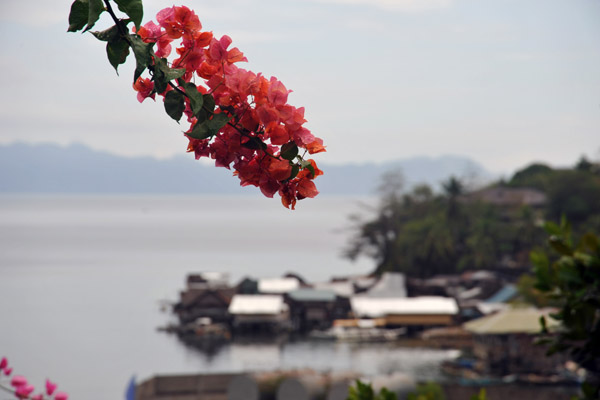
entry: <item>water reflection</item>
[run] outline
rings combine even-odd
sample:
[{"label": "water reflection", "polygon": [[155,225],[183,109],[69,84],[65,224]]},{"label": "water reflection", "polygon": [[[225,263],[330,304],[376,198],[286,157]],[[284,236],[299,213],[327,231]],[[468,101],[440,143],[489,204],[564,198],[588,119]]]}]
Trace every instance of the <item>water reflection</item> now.
[{"label": "water reflection", "polygon": [[[198,357],[207,370],[225,372],[246,372],[303,369],[307,368],[322,372],[354,372],[364,376],[374,376],[401,373],[424,380],[439,380],[442,376],[440,365],[444,360],[456,358],[459,354],[459,350],[446,350],[404,346],[397,343],[356,343],[314,340],[302,338],[290,338],[282,336],[269,338],[235,338],[229,342],[192,342],[182,339],[178,341]],[[172,340],[177,340],[173,335]]]}]

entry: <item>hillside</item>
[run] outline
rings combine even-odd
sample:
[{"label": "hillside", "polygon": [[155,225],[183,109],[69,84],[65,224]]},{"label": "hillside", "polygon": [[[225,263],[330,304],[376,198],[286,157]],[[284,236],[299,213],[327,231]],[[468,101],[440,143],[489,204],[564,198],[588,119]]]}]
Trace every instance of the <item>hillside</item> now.
[{"label": "hillside", "polygon": [[[0,193],[110,193],[241,194],[253,193],[253,188],[240,188],[238,180],[231,177],[231,171],[195,161],[190,153],[163,160],[147,157],[128,158],[94,150],[79,144],[64,147],[53,144],[35,144],[14,143],[9,145],[0,146]],[[456,156],[443,156],[436,158],[418,157],[379,164],[368,164],[330,165],[319,163],[325,174],[317,179],[316,183],[322,194],[364,195],[373,193],[382,172],[400,167],[409,185],[423,182],[435,186],[452,175],[463,177],[472,175],[488,181],[492,175],[481,166],[467,158]]]}]

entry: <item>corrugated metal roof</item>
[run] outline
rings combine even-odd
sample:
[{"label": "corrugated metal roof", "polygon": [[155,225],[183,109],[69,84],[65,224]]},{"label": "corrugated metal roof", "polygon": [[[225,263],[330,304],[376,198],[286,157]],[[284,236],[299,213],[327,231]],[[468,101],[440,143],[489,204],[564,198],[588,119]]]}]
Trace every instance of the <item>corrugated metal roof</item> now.
[{"label": "corrugated metal roof", "polygon": [[228,310],[230,314],[272,314],[274,315],[279,314],[287,310],[287,304],[284,303],[283,296],[279,295],[242,295],[238,294],[233,297]]},{"label": "corrugated metal roof", "polygon": [[258,282],[258,288],[259,292],[264,293],[270,293],[279,294],[286,293],[299,288],[301,283],[295,278],[289,277],[287,278],[272,278],[260,279]]},{"label": "corrugated metal roof", "polygon": [[499,334],[522,333],[541,333],[540,317],[545,315],[547,325],[549,329],[556,328],[561,324],[548,316],[552,312],[546,309],[526,308],[511,308],[467,322],[462,326],[469,331],[478,334]]},{"label": "corrugated metal roof", "polygon": [[316,283],[313,285],[315,289],[322,290],[328,290],[332,291],[338,295],[344,297],[351,297],[354,293],[354,286],[351,280],[344,281],[328,282]]},{"label": "corrugated metal roof", "polygon": [[511,284],[507,284],[493,295],[489,298],[484,301],[490,303],[503,303],[508,301],[515,297],[518,293],[516,286]]},{"label": "corrugated metal roof", "polygon": [[288,295],[291,299],[298,301],[307,301],[326,302],[330,302],[335,301],[336,295],[333,291],[329,290],[322,290],[307,288],[302,288],[289,292]]},{"label": "corrugated metal roof", "polygon": [[366,317],[373,318],[382,317],[386,315],[403,315],[426,314],[437,314],[454,315],[458,313],[458,307],[455,300],[451,298],[432,296],[428,296],[404,298],[378,298],[355,296],[350,299],[352,309],[357,317]]}]

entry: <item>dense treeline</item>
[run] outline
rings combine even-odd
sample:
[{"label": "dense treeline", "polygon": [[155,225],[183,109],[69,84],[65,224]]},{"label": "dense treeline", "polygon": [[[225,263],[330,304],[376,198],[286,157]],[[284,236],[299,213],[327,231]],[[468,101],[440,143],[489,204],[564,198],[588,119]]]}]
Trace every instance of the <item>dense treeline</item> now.
[{"label": "dense treeline", "polygon": [[401,171],[391,171],[383,176],[379,192],[381,200],[370,216],[353,216],[355,234],[345,250],[345,255],[352,260],[364,254],[375,259],[377,274],[387,271],[399,271],[415,277],[427,277],[439,274],[449,274],[471,269],[528,268],[530,250],[546,246],[546,235],[541,227],[546,220],[558,221],[563,215],[571,222],[576,235],[588,231],[600,231],[600,166],[582,158],[573,168],[555,169],[543,164],[533,164],[517,172],[507,181],[499,181],[479,190],[468,190],[460,180],[453,177],[443,183],[441,193],[436,193],[427,185],[416,186],[408,192],[404,191]]}]

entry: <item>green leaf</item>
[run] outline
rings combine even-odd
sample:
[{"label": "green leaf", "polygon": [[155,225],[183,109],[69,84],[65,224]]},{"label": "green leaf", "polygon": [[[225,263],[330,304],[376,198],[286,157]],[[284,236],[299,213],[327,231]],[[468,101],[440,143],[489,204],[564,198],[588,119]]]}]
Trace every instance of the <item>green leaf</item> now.
[{"label": "green leaf", "polygon": [[154,56],[154,73],[153,80],[155,84],[156,91],[160,93],[164,92],[169,84],[169,82],[173,80],[177,80],[185,74],[185,69],[173,69],[168,66],[168,62],[166,58],[159,58]]},{"label": "green leaf", "polygon": [[68,21],[69,23],[68,32],[76,32],[82,29],[87,25],[89,16],[89,5],[88,0],[76,0],[72,3]]},{"label": "green leaf", "polygon": [[212,113],[214,111],[215,107],[215,101],[212,95],[210,94],[206,94],[202,96],[204,97],[203,103],[204,103],[202,107],[210,113]]},{"label": "green leaf", "polygon": [[208,128],[207,123],[209,121],[206,121],[202,123],[196,123],[196,124],[191,132],[187,133],[187,136],[197,139],[205,139],[210,137],[213,135],[210,129]]},{"label": "green leaf", "polygon": [[397,397],[395,393],[389,390],[385,387],[382,387],[380,391],[376,398],[379,400],[397,400]]},{"label": "green leaf", "polygon": [[230,117],[223,113],[218,114],[214,114],[212,119],[201,122],[197,122],[193,130],[189,133],[186,134],[192,138],[201,139],[205,139],[213,136],[218,133],[221,128],[226,125],[230,118]]},{"label": "green leaf", "polygon": [[136,30],[140,28],[143,17],[143,7],[142,0],[113,0],[117,3],[119,10],[128,15],[134,23],[136,27]]},{"label": "green leaf", "polygon": [[117,40],[108,42],[106,48],[108,59],[110,63],[115,69],[118,75],[118,66],[125,63],[126,59],[129,54],[129,44],[124,38],[120,38]]},{"label": "green leaf", "polygon": [[288,179],[288,180],[292,180],[293,179],[298,175],[300,168],[301,167],[297,164],[293,164],[292,167],[291,173],[289,178]]},{"label": "green leaf", "polygon": [[597,398],[598,392],[600,389],[598,386],[590,381],[586,381],[581,385],[581,389],[586,399],[592,399]]},{"label": "green leaf", "polygon": [[257,137],[252,137],[247,141],[241,145],[245,147],[254,150],[265,150],[267,147],[265,143],[260,139]]},{"label": "green leaf", "polygon": [[185,68],[175,69],[168,67],[168,62],[166,58],[158,58],[156,56],[154,61],[157,71],[154,72],[160,72],[164,77],[166,84],[172,80],[177,80],[182,77],[185,73]]},{"label": "green leaf", "polygon": [[104,3],[100,0],[88,0],[89,4],[88,13],[88,18],[87,25],[84,32],[92,28],[98,20],[100,15],[105,11]]},{"label": "green leaf", "polygon": [[166,112],[170,117],[179,122],[183,114],[185,108],[184,95],[176,90],[168,91],[165,97],[164,104]]},{"label": "green leaf", "polygon": [[583,284],[581,277],[578,272],[577,269],[569,265],[560,265],[558,272],[558,276],[560,280],[567,284],[579,285]]},{"label": "green leaf", "polygon": [[131,43],[132,49],[136,58],[136,68],[134,74],[134,83],[138,79],[145,70],[147,68],[152,65],[153,53],[152,46],[154,45],[151,43],[145,43],[138,35],[132,34],[128,36]]},{"label": "green leaf", "polygon": [[566,245],[565,244],[561,238],[553,235],[549,238],[549,242],[551,246],[554,250],[560,254],[568,256],[572,256],[573,254],[572,249],[570,248]]},{"label": "green leaf", "polygon": [[118,40],[119,36],[119,32],[118,27],[117,25],[112,26],[112,27],[102,31],[97,31],[91,32],[97,39],[102,41],[111,42]]},{"label": "green leaf", "polygon": [[586,247],[593,252],[599,252],[600,250],[600,242],[598,238],[595,235],[591,233],[587,233],[583,236],[582,240],[582,244]]},{"label": "green leaf", "polygon": [[548,332],[548,330],[546,320],[544,315],[540,316],[539,320],[541,328],[541,333],[547,334]]},{"label": "green leaf", "polygon": [[282,145],[280,154],[282,158],[283,158],[290,161],[294,159],[298,154],[298,146],[292,141],[289,142]]},{"label": "green leaf", "polygon": [[220,130],[229,122],[230,118],[227,114],[223,113],[213,114],[213,118],[206,122],[210,130],[214,131],[214,135],[215,134]]},{"label": "green leaf", "polygon": [[201,110],[204,102],[204,98],[202,94],[198,91],[196,85],[190,82],[184,82],[183,86],[188,97],[190,101],[191,108],[194,115],[198,114]]},{"label": "green leaf", "polygon": [[553,235],[557,235],[557,236],[562,234],[561,228],[555,223],[551,221],[547,221],[544,225],[544,228],[548,234]]}]

